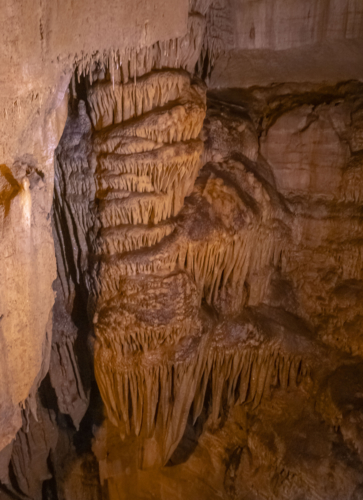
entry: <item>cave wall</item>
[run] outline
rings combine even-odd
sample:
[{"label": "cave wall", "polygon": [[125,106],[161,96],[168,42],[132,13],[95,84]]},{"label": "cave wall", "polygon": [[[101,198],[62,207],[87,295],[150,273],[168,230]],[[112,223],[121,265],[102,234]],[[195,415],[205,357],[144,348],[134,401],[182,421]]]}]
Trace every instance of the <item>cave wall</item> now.
[{"label": "cave wall", "polygon": [[[299,497],[315,479],[308,470],[311,463],[322,461],[322,476],[336,473],[336,479],[314,484],[313,493],[322,498],[359,498],[361,487],[360,389],[362,256],[360,237],[362,122],[360,83],[337,83],[363,77],[363,8],[358,1],[267,1],[117,2],[63,3],[3,2],[0,62],[4,70],[0,83],[0,232],[0,482],[7,487],[0,494],[52,498],[55,480],[58,497],[71,500],[74,490],[80,498],[129,498],[127,494],[147,498],[149,488],[161,498],[212,495],[228,498]],[[181,158],[180,184],[143,179],[140,189],[153,190],[157,181],[167,193],[164,202],[153,207],[123,214],[95,194],[96,189],[120,189],[119,181],[101,172],[112,168],[112,154],[120,154],[113,142],[117,136],[135,136],[164,144],[161,157],[150,153],[155,164],[167,166],[171,154]],[[117,336],[126,324],[132,331],[127,341],[142,352],[169,338],[182,339],[184,348],[145,359],[132,374]],[[83,174],[89,149],[106,154],[95,175]],[[148,222],[151,209],[153,220],[166,222],[150,234],[132,235],[132,225]],[[195,74],[205,80],[192,99],[184,81]],[[200,147],[167,146],[177,140],[197,140],[198,135],[205,147],[199,164]],[[144,251],[143,258],[113,257],[127,240],[128,249]],[[182,90],[176,112],[168,103],[173,80]],[[109,225],[106,236],[91,235],[96,217]],[[143,77],[162,68],[173,71],[155,84]],[[127,276],[119,297],[112,297],[110,281]],[[139,282],[129,277],[148,268],[157,276]],[[152,308],[163,311],[163,325],[146,318]],[[169,126],[168,118],[190,127],[191,136]],[[137,114],[142,118],[131,129],[116,126]],[[54,153],[69,118],[58,156],[56,181],[54,177]],[[150,88],[154,85],[166,101],[151,103]],[[146,119],[160,105],[166,106],[165,117]],[[120,222],[130,225],[122,239],[113,228]],[[179,272],[160,281],[160,274],[175,267]],[[133,92],[138,92],[140,110],[132,110]],[[89,208],[95,201],[104,205],[95,216]],[[54,182],[57,212],[51,219]],[[193,116],[195,108],[206,113],[206,120]],[[351,391],[345,396],[343,380],[351,381]],[[161,243],[147,258],[144,248]],[[72,194],[86,194],[85,199],[73,203]],[[101,401],[92,374],[94,360]],[[123,154],[132,155],[139,146],[131,145]],[[132,295],[134,287],[140,291],[136,307]],[[83,146],[81,153],[74,147],[75,136]],[[139,190],[125,181],[125,191]],[[88,264],[94,253],[99,267]],[[149,298],[149,287],[161,292]],[[299,435],[313,436],[301,444]],[[208,88],[208,105],[201,104]],[[294,459],[294,446],[300,451],[299,459]],[[142,338],[146,328],[152,341]],[[193,470],[201,471],[193,484]]]},{"label": "cave wall", "polygon": [[296,0],[251,1],[247,0],[231,0],[231,28],[225,32],[225,39],[230,43],[230,51],[216,63],[210,82],[211,86],[236,87],[288,82],[327,82],[334,83],[343,79],[362,79],[363,16],[362,3],[354,0],[310,0],[303,2]]},{"label": "cave wall", "polygon": [[[120,75],[106,75],[103,69],[85,93],[89,107],[77,99],[56,152],[55,217],[64,228],[56,236],[59,267],[50,377],[58,405],[50,411],[60,436],[56,445],[52,433],[47,433],[45,443],[31,446],[30,455],[55,479],[58,496],[69,499],[74,491],[82,498],[156,498],[167,499],[202,498],[359,499],[362,491],[362,360],[361,356],[362,278],[361,204],[362,148],[361,135],[362,83],[352,82],[335,85],[293,84],[228,91],[209,91],[206,108],[191,88],[190,75],[179,69],[147,73],[124,83]],[[88,298],[88,332],[74,327],[65,306],[73,280]],[[89,334],[99,398],[96,403],[83,383],[84,357],[75,344]],[[23,444],[25,423],[12,454],[18,486],[38,492],[40,488],[21,465],[28,450]],[[205,115],[202,139],[188,140]],[[63,272],[72,260],[79,262],[77,274]],[[188,197],[182,198],[189,179],[194,183]],[[74,248],[65,245],[66,233],[72,234]],[[173,204],[167,199],[177,191],[181,194]],[[44,466],[47,450],[52,471]]]},{"label": "cave wall", "polygon": [[74,66],[97,51],[103,55],[103,50],[135,48],[185,34],[187,19],[187,2],[94,2],[84,5],[79,2],[10,2],[6,0],[1,3],[0,17],[3,27],[0,37],[1,48],[0,61],[3,70],[0,85],[1,133],[0,157],[1,173],[1,261],[0,265],[1,287],[0,295],[1,361],[1,383],[0,448],[4,447],[14,436],[21,423],[19,404],[24,405],[33,387],[33,394],[48,369],[51,333],[51,312],[54,300],[52,283],[57,276],[50,216],[53,195],[54,169],[53,165],[54,151],[62,134],[68,111],[68,86]]}]

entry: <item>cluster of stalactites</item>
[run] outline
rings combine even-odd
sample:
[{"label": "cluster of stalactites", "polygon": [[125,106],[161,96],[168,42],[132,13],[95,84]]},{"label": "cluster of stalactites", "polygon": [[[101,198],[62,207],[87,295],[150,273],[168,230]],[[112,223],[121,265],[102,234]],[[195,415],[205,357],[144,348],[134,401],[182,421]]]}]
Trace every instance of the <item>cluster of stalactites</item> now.
[{"label": "cluster of stalactites", "polygon": [[[88,90],[88,107],[91,111],[95,128],[103,127],[91,137],[91,123],[83,106],[69,122],[64,138],[57,152],[56,165],[56,196],[66,219],[71,239],[79,245],[71,245],[75,252],[74,260],[86,266],[88,251],[100,257],[101,263],[94,279],[89,279],[86,272],[84,279],[91,295],[98,294],[97,280],[107,287],[107,275],[102,277],[103,261],[113,254],[119,266],[121,254],[157,244],[174,229],[174,224],[170,219],[178,214],[184,203],[184,198],[191,193],[196,177],[201,166],[202,143],[198,137],[203,124],[206,108],[205,89],[199,84],[193,84],[189,76],[183,71],[166,70],[147,75],[137,80],[136,85],[121,84],[114,88],[110,82],[102,84],[96,83]],[[118,276],[125,274],[121,268]],[[140,110],[137,102],[143,103]],[[125,116],[126,109],[132,110]]]},{"label": "cluster of stalactites", "polygon": [[139,116],[148,112],[157,107],[161,107],[181,97],[190,84],[190,78],[188,74],[177,71],[150,72],[138,79],[136,84],[133,82],[112,84],[109,82],[97,82],[90,87],[87,98],[91,111],[91,117],[94,127],[99,130],[112,124],[117,124],[127,120],[135,116]]},{"label": "cluster of stalactites", "polygon": [[[272,232],[267,234],[263,225],[252,226],[248,223],[237,231],[220,223],[204,238],[192,237],[177,217],[184,205],[184,198],[191,193],[200,168],[203,144],[199,137],[206,110],[205,89],[182,71],[165,70],[147,74],[133,82],[95,82],[87,91],[90,116],[95,132],[91,135],[88,129],[79,143],[70,147],[70,158],[65,154],[59,159],[57,167],[65,185],[69,224],[75,232],[74,241],[82,242],[83,262],[92,263],[84,279],[92,301],[91,311],[96,335],[95,368],[96,377],[110,420],[126,432],[149,438],[156,433],[164,463],[170,457],[183,435],[190,410],[197,419],[205,403],[208,384],[212,387],[212,416],[215,421],[225,400],[230,405],[251,401],[257,404],[271,385],[292,385],[303,373],[299,360],[284,361],[284,356],[277,350],[243,348],[242,344],[231,353],[224,348],[214,349],[203,332],[198,313],[202,296],[211,305],[217,304],[226,287],[239,292],[248,275],[269,264],[276,254],[276,245]],[[224,199],[228,205],[236,201],[222,181],[210,184],[208,203],[213,207],[214,196],[223,193],[220,222],[224,216]]]},{"label": "cluster of stalactites", "polygon": [[[130,79],[136,84],[136,79],[154,70],[159,70],[167,68],[183,69],[193,74],[202,46],[206,24],[206,17],[195,11],[188,16],[187,32],[184,36],[164,41],[159,41],[150,46],[139,48],[114,49],[110,51],[96,52],[92,55],[84,54],[80,57],[76,56],[74,66],[79,79],[83,76],[87,76],[91,85],[95,81],[108,79],[113,85],[118,82],[127,83]],[[74,75],[73,90],[75,96],[75,77]]]},{"label": "cluster of stalactites", "polygon": [[95,81],[111,81],[113,86],[119,83],[127,84],[130,80],[135,83],[137,78],[156,70],[168,68],[183,69],[189,73],[209,77],[216,60],[225,52],[227,46],[233,45],[231,22],[231,15],[227,0],[190,0],[186,35],[167,40],[158,41],[152,45],[138,48],[129,47],[122,49],[115,49],[88,54],[76,55],[74,62],[74,75],[72,83],[73,94],[76,98],[76,74],[79,81],[81,76],[88,78],[90,86]]},{"label": "cluster of stalactites", "polygon": [[285,352],[278,347],[267,346],[258,348],[244,346],[242,342],[232,350],[208,346],[205,339],[194,347],[196,351],[185,360],[180,361],[161,359],[156,363],[146,361],[133,367],[116,368],[116,356],[102,350],[97,352],[96,375],[109,417],[113,424],[127,434],[133,433],[144,438],[157,437],[161,428],[162,455],[164,464],[168,461],[183,435],[190,411],[195,422],[205,406],[207,390],[211,390],[210,413],[213,422],[217,422],[222,411],[234,405],[248,403],[257,407],[263,396],[270,396],[272,387],[295,388],[305,379],[309,377],[309,369],[301,356]]},{"label": "cluster of stalactites", "polygon": [[[104,256],[98,263],[97,271],[102,270],[102,277],[95,277],[95,294],[105,299],[118,294],[120,290],[119,276],[153,275],[159,273],[170,273],[177,267],[184,269],[191,274],[198,286],[200,297],[204,297],[209,305],[217,305],[226,287],[239,294],[246,280],[255,273],[269,267],[278,260],[281,252],[280,244],[273,230],[259,225],[255,229],[247,228],[234,234],[228,234],[224,232],[213,234],[209,239],[193,241],[185,237],[173,234],[174,224],[165,223],[150,227],[138,226],[132,229],[126,226],[107,228],[107,237],[102,236],[97,240],[103,249],[107,248],[112,258]],[[147,257],[131,250],[140,250],[143,246],[149,248]],[[115,249],[125,251],[122,258],[118,258]],[[261,288],[262,299],[265,287]],[[268,278],[264,285],[268,286]],[[155,242],[154,247],[149,243]]]},{"label": "cluster of stalactites", "polygon": [[[164,245],[163,255],[167,259],[176,259],[175,246],[168,244],[168,236],[172,237],[175,226],[174,220],[184,205],[184,199],[191,193],[200,168],[203,143],[198,137],[202,127],[206,110],[205,89],[198,83],[192,83],[186,72],[165,70],[147,75],[137,80],[136,85],[121,84],[114,88],[111,83],[95,83],[88,93],[92,120],[97,131],[92,137],[92,153],[89,158],[96,186],[95,196],[97,225],[90,232],[91,250],[96,258],[88,289],[99,303],[119,293],[119,278],[154,271],[153,256],[159,245]],[[130,98],[133,105],[125,103]],[[134,97],[141,105],[135,104]]]}]

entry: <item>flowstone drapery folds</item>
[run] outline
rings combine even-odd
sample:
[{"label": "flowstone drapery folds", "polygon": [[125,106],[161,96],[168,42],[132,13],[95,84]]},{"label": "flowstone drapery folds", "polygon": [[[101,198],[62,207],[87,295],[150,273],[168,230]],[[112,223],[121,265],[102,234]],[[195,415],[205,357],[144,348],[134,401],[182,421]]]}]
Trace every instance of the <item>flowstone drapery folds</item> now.
[{"label": "flowstone drapery folds", "polygon": [[[56,176],[60,180],[57,197],[73,219],[74,239],[81,243],[75,249],[85,266],[83,279],[88,293],[89,310],[96,338],[94,356],[96,379],[110,420],[122,433],[140,436],[141,465],[165,464],[177,447],[184,433],[191,407],[195,421],[203,409],[208,380],[213,379],[213,418],[218,420],[223,390],[229,391],[229,404],[242,403],[248,398],[257,402],[270,384],[273,371],[280,373],[282,385],[294,384],[308,373],[308,368],[295,352],[289,362],[281,365],[279,350],[268,346],[260,352],[244,345],[244,331],[228,346],[230,339],[212,335],[215,325],[206,308],[213,307],[222,314],[238,314],[244,299],[244,286],[247,277],[268,267],[279,252],[278,229],[274,228],[268,210],[269,196],[255,178],[247,174],[241,162],[231,162],[225,168],[223,164],[207,163],[187,204],[184,197],[191,195],[201,166],[203,144],[199,137],[206,111],[205,89],[185,72],[168,70],[151,73],[126,83],[97,80],[87,91],[87,104],[80,100],[75,116],[71,117],[57,152]],[[241,194],[223,174],[229,169],[242,177]],[[249,379],[255,377],[262,364],[265,371],[260,384],[249,388]],[[255,293],[263,294],[266,282]],[[74,140],[74,130],[79,131],[78,141]],[[56,210],[60,219],[62,214],[60,205]]]},{"label": "flowstone drapery folds", "polygon": [[[271,126],[264,125],[260,149],[271,162],[271,166],[259,154],[258,128],[261,110],[250,109],[250,116],[241,107],[244,103],[226,105],[215,95],[207,112],[205,87],[183,70],[158,70],[124,81],[122,72],[107,75],[101,70],[79,93],[84,93],[84,99],[74,98],[73,108],[56,155],[56,228],[66,221],[66,230],[58,233],[64,257],[63,267],[78,269],[76,281],[87,298],[89,319],[93,330],[94,371],[104,406],[104,424],[94,432],[93,451],[99,461],[101,483],[106,484],[112,498],[127,498],[136,492],[142,496],[143,480],[136,487],[127,477],[140,477],[140,472],[164,466],[178,459],[189,431],[208,417],[206,426],[213,429],[242,404],[255,416],[276,394],[278,409],[285,397],[312,399],[328,372],[344,361],[312,332],[313,316],[310,316],[297,282],[308,283],[309,277],[289,268],[291,261],[297,263],[310,246],[293,234],[304,226],[298,225],[299,189],[307,190],[306,184],[285,190],[279,184],[279,168],[274,165],[280,158],[285,158],[292,139],[279,132],[288,146],[275,154],[267,149],[277,142],[269,137],[289,113],[306,113],[313,109],[303,102],[291,112],[288,110],[281,119],[271,118]],[[308,122],[297,121],[307,138],[300,133],[294,155],[301,154],[301,169],[314,169],[314,161],[320,162],[319,152],[334,148],[334,141],[344,154],[337,166],[337,196],[344,190],[349,151],[331,123],[345,123],[338,94],[354,92],[355,88],[335,89],[337,99],[317,107]],[[314,171],[302,174],[314,203],[325,204],[327,210],[332,200],[325,196],[326,182],[322,183]],[[66,274],[61,273],[64,291],[72,289]],[[251,452],[260,456],[261,446],[252,444]],[[268,114],[262,90],[259,105]],[[290,487],[304,491],[299,480]],[[116,466],[119,460],[132,456],[129,462]],[[319,137],[317,147],[308,134]],[[359,280],[359,273],[345,277]],[[301,94],[301,100],[309,99],[309,94]],[[344,138],[353,132],[343,130]],[[329,187],[330,198],[336,196]]]},{"label": "flowstone drapery folds", "polygon": [[[271,16],[269,33],[261,33],[254,6],[241,25],[246,32],[235,32],[241,10],[225,0],[192,0],[183,11],[183,28],[169,38],[148,35],[149,19],[142,28],[142,44],[79,52],[65,78],[69,82],[57,128],[43,170],[31,155],[20,157],[11,170],[0,164],[0,226],[4,236],[0,243],[7,258],[0,262],[0,274],[8,285],[0,290],[1,305],[13,313],[0,318],[0,500],[139,500],[234,499],[262,500],[360,500],[363,496],[363,342],[361,329],[363,291],[362,212],[363,148],[363,85],[355,80],[338,83],[286,83],[246,88],[218,88],[215,78],[238,80],[235,52],[241,43],[265,50],[274,30],[275,14]],[[329,2],[321,1],[311,17],[319,27],[312,37],[330,40],[333,20]],[[306,42],[301,30],[295,35],[290,27],[284,39],[277,35],[274,43],[288,55]],[[359,22],[353,19],[359,9],[348,4],[345,24],[334,31],[358,37]],[[45,293],[54,267],[47,247],[54,245],[58,271],[51,295]],[[50,215],[50,163],[54,155],[54,201]],[[68,118],[56,149],[68,105]],[[215,69],[228,68],[222,78]],[[47,277],[34,288],[38,276]]]}]

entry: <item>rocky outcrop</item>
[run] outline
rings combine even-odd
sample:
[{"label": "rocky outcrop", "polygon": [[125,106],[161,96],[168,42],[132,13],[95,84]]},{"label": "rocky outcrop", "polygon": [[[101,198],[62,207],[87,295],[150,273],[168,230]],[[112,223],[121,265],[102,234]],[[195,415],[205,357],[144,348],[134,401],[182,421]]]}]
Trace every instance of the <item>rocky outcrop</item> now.
[{"label": "rocky outcrop", "polygon": [[[75,75],[89,74],[91,83],[99,65],[110,75],[110,81],[121,81],[132,90],[132,79],[160,68],[186,69],[190,74],[196,71],[215,85],[229,86],[270,81],[304,81],[313,79],[336,81],[343,78],[359,77],[359,59],[361,37],[361,8],[354,3],[344,2],[335,5],[324,1],[315,1],[306,6],[261,3],[258,9],[250,3],[242,2],[238,5],[226,1],[206,0],[175,2],[161,5],[156,1],[141,4],[109,2],[106,9],[101,2],[92,2],[86,11],[80,6],[68,1],[57,7],[30,2],[24,9],[10,2],[0,11],[3,29],[1,62],[4,72],[1,87],[0,107],[2,111],[0,157],[2,172],[2,198],[11,198],[14,208],[4,221],[4,245],[2,262],[3,274],[18,275],[20,267],[16,263],[24,261],[25,255],[18,242],[26,240],[28,231],[17,219],[19,210],[16,200],[21,198],[19,189],[26,170],[38,172],[44,185],[41,192],[30,183],[32,202],[32,257],[47,265],[34,265],[29,279],[41,284],[42,310],[25,320],[24,305],[27,301],[25,290],[12,291],[16,284],[2,277],[2,296],[0,308],[6,345],[34,345],[34,351],[27,347],[29,381],[24,385],[19,374],[18,389],[3,389],[4,413],[8,428],[5,434],[13,436],[20,423],[19,404],[25,400],[42,376],[42,345],[45,350],[47,326],[53,301],[51,283],[55,275],[55,264],[48,216],[50,212],[53,192],[53,153],[64,127],[68,97],[67,88],[75,68]],[[350,179],[359,179],[359,169],[354,158],[346,173],[347,197],[361,196]],[[360,133],[357,124],[353,147],[359,147]],[[14,260],[9,257],[8,246],[16,249]],[[13,300],[20,304],[11,321],[8,315],[16,309]],[[318,122],[328,118],[320,108]],[[292,51],[302,49],[308,52],[291,52],[282,54],[281,49]],[[12,365],[11,354],[6,354],[6,362]],[[39,241],[50,242],[39,250]],[[261,74],[259,65],[267,69],[267,74]],[[13,337],[12,329],[23,332]],[[302,64],[293,63],[297,56]],[[353,119],[359,121],[359,110]],[[243,68],[243,80],[238,69]],[[76,87],[76,77],[71,88]],[[243,65],[239,57],[245,57]]]},{"label": "rocky outcrop", "polygon": [[[56,433],[29,451],[23,439],[34,431],[24,425],[14,445],[2,455],[2,480],[6,494],[16,494],[17,488],[36,499],[41,487],[46,499],[57,493],[58,498],[147,498],[151,493],[161,498],[258,498],[264,495],[273,498],[359,498],[363,478],[361,456],[361,374],[359,324],[361,312],[361,281],[359,259],[359,195],[352,196],[353,180],[359,175],[359,83],[333,87],[284,87],[236,92],[228,103],[223,92],[214,92],[206,108],[203,87],[182,70],[159,70],[123,84],[101,74],[86,92],[86,101],[75,102],[57,153],[54,223],[59,264],[50,371],[42,394],[54,391],[52,402],[38,401],[39,411],[51,413]],[[324,168],[333,181],[317,175],[322,150],[324,160],[331,150],[344,152],[337,163]],[[23,464],[30,452],[37,467],[32,482]],[[90,379],[87,366],[92,357],[100,395]],[[355,175],[348,175],[353,161]]]},{"label": "rocky outcrop", "polygon": [[[32,54],[19,42],[19,51],[28,58],[14,89],[26,88],[11,105],[5,101],[4,160],[0,160],[0,228],[2,232],[0,270],[0,497],[6,499],[62,500],[223,498],[358,500],[362,495],[362,349],[361,328],[363,288],[361,239],[362,171],[362,85],[355,81],[336,84],[338,77],[359,75],[359,58],[353,58],[361,43],[361,9],[356,3],[312,2],[303,6],[278,2],[254,4],[211,0],[195,0],[154,10],[158,3],[133,4],[109,5],[104,14],[101,3],[89,5],[90,33],[80,37],[78,5],[56,7],[59,21],[68,7],[73,14],[62,32],[54,28],[52,7],[39,5],[29,18],[29,34],[39,21],[40,37]],[[63,47],[73,44],[65,60],[56,47],[71,32]],[[51,57],[54,61],[44,73],[42,89],[37,92],[40,71]],[[121,41],[113,26],[122,28],[121,12],[128,21]],[[257,72],[240,62],[252,57]],[[261,83],[265,86],[241,88],[242,82]],[[101,45],[93,33],[105,29]],[[55,176],[53,180],[53,152],[62,133],[55,155]],[[268,76],[256,68],[262,62]],[[32,64],[41,53],[42,65]],[[58,263],[56,278],[53,245]],[[54,179],[54,206],[50,215]],[[12,57],[12,44],[4,57]],[[12,25],[4,22],[6,34]]]},{"label": "rocky outcrop", "polygon": [[33,167],[20,163],[17,167],[15,176],[4,164],[1,168],[0,217],[1,238],[0,245],[3,258],[0,263],[0,279],[2,284],[0,294],[0,326],[1,352],[0,400],[2,410],[0,414],[0,449],[7,446],[21,426],[21,404],[25,408],[35,411],[35,395],[41,380],[48,372],[52,326],[52,313],[53,295],[48,293],[55,275],[54,261],[47,259],[48,252],[53,248],[53,242],[50,232],[50,223],[43,214],[47,209],[47,190],[41,172]]},{"label": "rocky outcrop", "polygon": [[[0,413],[0,450],[13,439],[21,424],[20,409],[31,392],[33,398],[41,379],[47,373],[51,332],[51,312],[54,300],[52,284],[56,276],[56,266],[50,218],[54,181],[54,152],[63,131],[68,109],[68,86],[73,70],[85,54],[93,54],[96,50],[108,52],[112,45],[122,49],[148,46],[172,37],[185,37],[187,25],[187,2],[165,5],[145,3],[145,10],[133,2],[108,4],[106,9],[98,1],[89,6],[87,15],[82,6],[68,2],[58,6],[52,6],[32,1],[23,8],[15,3],[5,1],[2,6],[0,16],[4,28],[1,35],[1,64],[4,69],[0,84],[0,127],[1,133],[0,156],[0,224],[1,240],[0,277],[0,336],[1,340]],[[104,40],[101,47],[94,45],[96,32],[103,33]],[[119,41],[119,29],[123,30],[124,42]],[[161,8],[164,17],[158,16]]]}]

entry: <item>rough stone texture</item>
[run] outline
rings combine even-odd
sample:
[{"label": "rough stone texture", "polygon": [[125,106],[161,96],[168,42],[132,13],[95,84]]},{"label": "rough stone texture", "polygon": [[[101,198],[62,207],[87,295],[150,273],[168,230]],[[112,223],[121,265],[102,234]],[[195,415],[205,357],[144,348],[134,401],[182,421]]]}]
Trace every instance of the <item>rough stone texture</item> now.
[{"label": "rough stone texture", "polygon": [[[138,77],[131,98],[126,84],[98,80],[88,91],[90,116],[96,130],[91,134],[91,122],[81,101],[69,121],[57,153],[57,196],[56,215],[61,221],[66,204],[79,203],[69,237],[79,243],[71,259],[80,262],[84,273],[77,278],[89,293],[89,313],[95,329],[95,371],[107,418],[94,432],[93,451],[98,461],[102,488],[112,498],[149,498],[150,492],[160,498],[258,498],[265,495],[269,498],[354,498],[359,492],[363,469],[359,454],[360,390],[359,361],[346,355],[353,347],[342,326],[348,318],[358,325],[361,307],[361,262],[359,240],[359,194],[349,194],[353,188],[349,166],[359,154],[360,83],[334,87],[300,86],[235,91],[231,104],[225,103],[227,92],[213,92],[204,124],[203,165],[190,196],[169,208],[160,194],[174,191],[174,178],[181,188],[187,175],[194,180],[187,149],[180,149],[178,138],[186,140],[183,120],[172,133],[174,108],[182,97],[176,92],[174,104],[165,104],[175,88],[188,88],[188,79],[177,73],[160,73]],[[188,170],[181,176],[163,180],[170,167],[165,141],[175,146],[171,164]],[[154,80],[164,107],[153,111]],[[186,119],[193,120],[193,107],[184,107]],[[349,376],[352,395],[342,388]],[[354,162],[354,180],[360,167]],[[216,473],[208,474],[205,462]],[[108,213],[107,199],[114,208]],[[321,468],[317,477],[314,462]]]},{"label": "rough stone texture", "polygon": [[261,152],[271,165],[274,171],[278,190],[288,196],[303,194],[307,192],[311,195],[329,198],[335,198],[339,192],[343,169],[346,165],[350,154],[349,144],[342,140],[350,120],[350,109],[346,106],[340,106],[338,102],[336,107],[326,106],[316,107],[303,105],[277,118],[275,122],[269,129],[261,142]]},{"label": "rough stone texture", "polygon": [[[327,82],[334,83],[340,80],[357,79],[362,78],[363,10],[361,3],[354,0],[310,0],[303,2],[296,0],[261,0],[257,2],[248,0],[231,0],[225,3],[218,2],[218,14],[214,18],[214,35],[221,40],[218,46],[229,47],[224,51],[223,57],[219,57],[213,69],[210,82],[213,87],[237,87],[286,82]],[[223,14],[230,9],[231,14]],[[226,30],[226,17],[228,21]]]},{"label": "rough stone texture", "polygon": [[309,0],[302,3],[296,0],[278,0],[254,2],[249,0],[243,0],[234,4],[235,10],[234,21],[237,47],[245,49],[259,49],[284,50],[327,40],[344,39],[358,39],[362,37],[363,21],[363,6],[358,2],[350,0]]},{"label": "rough stone texture", "polygon": [[82,324],[78,329],[71,318],[70,309],[70,305],[66,303],[64,295],[60,285],[60,281],[58,279],[54,285],[57,295],[53,311],[53,334],[49,370],[49,381],[54,390],[57,400],[57,405],[60,412],[70,416],[77,431],[89,405],[90,379],[90,363],[86,341],[87,332]]},{"label": "rough stone texture", "polygon": [[[90,3],[88,11],[74,4],[16,6],[8,1],[1,15],[6,17],[4,67],[11,68],[2,85],[5,112],[0,177],[0,282],[0,498],[45,500],[188,499],[215,499],[358,500],[363,496],[362,377],[362,230],[363,86],[358,81],[338,82],[361,74],[358,54],[362,41],[362,6],[350,1],[229,2],[220,0],[193,0],[188,4],[130,3]],[[52,229],[59,277],[51,287],[55,276]],[[54,209],[49,214],[54,182]]]},{"label": "rough stone texture", "polygon": [[15,175],[3,164],[1,176],[2,184],[0,214],[1,237],[0,244],[2,258],[0,262],[0,318],[1,359],[0,392],[0,449],[9,443],[21,425],[20,409],[19,404],[25,404],[34,411],[34,397],[39,383],[48,371],[52,325],[52,315],[53,295],[51,291],[52,282],[55,277],[54,261],[49,258],[53,250],[53,240],[50,231],[50,220],[45,215],[48,209],[47,196],[47,187],[41,174],[37,169],[19,163],[14,170]]},{"label": "rough stone texture", "polygon": [[139,48],[156,42],[185,34],[187,18],[187,2],[136,2],[129,1],[121,3],[115,0],[107,3],[107,7],[101,2],[96,1],[88,2],[86,10],[80,2],[40,3],[34,0],[24,4],[3,0],[1,12],[2,30],[1,43],[5,50],[1,52],[1,66],[8,69],[2,74],[1,87],[1,106],[3,115],[1,133],[3,139],[1,156],[10,168],[14,158],[26,154],[33,154],[42,166],[42,157],[49,148],[51,154],[54,150],[55,146],[46,139],[51,115],[57,107],[68,85],[73,63],[98,51],[102,53],[111,49]]},{"label": "rough stone texture", "polygon": [[187,19],[187,2],[166,3],[162,2],[107,2],[107,8],[100,2],[89,3],[86,10],[79,2],[41,3],[35,1],[20,3],[3,0],[1,4],[0,17],[3,27],[0,37],[1,46],[0,63],[3,69],[0,84],[0,130],[1,134],[0,155],[0,228],[1,234],[0,283],[0,310],[1,366],[0,389],[0,450],[12,439],[21,424],[19,404],[24,404],[34,386],[35,389],[48,369],[51,312],[54,296],[51,285],[56,276],[56,270],[50,218],[54,179],[54,151],[62,134],[67,114],[68,94],[67,89],[74,64],[98,52],[102,55],[112,49],[135,49],[155,42],[185,34]]}]

